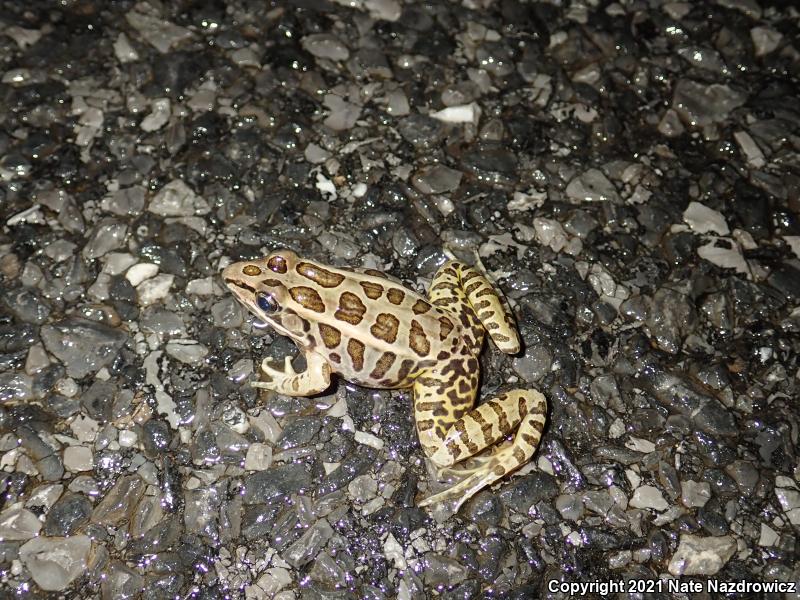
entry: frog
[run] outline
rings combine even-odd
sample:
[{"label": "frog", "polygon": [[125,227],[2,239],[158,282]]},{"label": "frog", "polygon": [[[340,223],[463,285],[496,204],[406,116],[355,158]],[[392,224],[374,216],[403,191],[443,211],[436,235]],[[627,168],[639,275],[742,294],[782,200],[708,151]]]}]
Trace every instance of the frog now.
[{"label": "frog", "polygon": [[294,397],[318,396],[330,387],[333,374],[362,387],[381,389],[411,389],[414,419],[421,449],[439,474],[458,475],[458,482],[417,502],[419,506],[447,505],[455,512],[473,495],[531,461],[546,425],[547,400],[537,389],[509,389],[475,405],[480,383],[479,359],[486,334],[500,351],[510,355],[519,354],[521,345],[514,318],[505,298],[479,269],[451,257],[435,272],[426,297],[378,270],[335,267],[301,257],[291,250],[279,249],[260,259],[236,262],[223,269],[222,279],[244,308],[278,333],[291,339],[305,358],[306,370],[295,372],[291,356],[285,356],[282,367],[265,358],[261,364],[262,380],[251,381],[251,386]]}]

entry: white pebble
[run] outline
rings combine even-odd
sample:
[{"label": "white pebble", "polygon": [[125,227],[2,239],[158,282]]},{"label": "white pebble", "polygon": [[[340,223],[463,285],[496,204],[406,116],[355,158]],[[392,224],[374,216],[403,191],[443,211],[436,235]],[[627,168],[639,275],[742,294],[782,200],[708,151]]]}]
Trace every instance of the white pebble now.
[{"label": "white pebble", "polygon": [[106,254],[103,258],[103,272],[113,276],[118,275],[124,272],[132,266],[136,264],[137,260],[134,256],[128,253],[116,252]]},{"label": "white pebble", "polygon": [[477,124],[480,119],[481,112],[479,106],[474,102],[468,104],[448,107],[439,111],[431,113],[430,116],[441,121],[451,123],[472,123]]},{"label": "white pebble", "polygon": [[169,274],[161,274],[142,282],[137,288],[139,299],[139,303],[143,306],[148,306],[154,304],[160,300],[167,296],[174,280],[174,276]]},{"label": "white pebble", "polygon": [[137,436],[136,432],[129,430],[123,430],[119,432],[118,439],[119,445],[122,447],[128,448],[132,447],[136,444],[138,436]]},{"label": "white pebble", "polygon": [[645,485],[636,489],[633,496],[630,501],[630,506],[634,508],[651,509],[662,511],[669,508],[669,504],[658,489],[653,486]]},{"label": "white pebble", "polygon": [[249,446],[246,454],[244,466],[245,470],[249,470],[262,471],[268,469],[272,463],[272,449],[269,445],[262,443],[254,443]]},{"label": "white pebble", "polygon": [[134,265],[126,272],[125,277],[134,287],[138,286],[144,281],[153,277],[158,274],[159,268],[157,265],[150,263],[139,263]]},{"label": "white pebble", "polygon": [[140,127],[146,132],[150,132],[155,131],[161,128],[168,122],[171,115],[171,104],[169,98],[160,98],[152,101],[152,111],[142,121]]},{"label": "white pebble", "polygon": [[383,440],[369,433],[361,431],[355,431],[354,440],[358,443],[370,446],[377,449],[383,449],[384,444]]},{"label": "white pebble", "polygon": [[724,217],[721,213],[706,206],[698,202],[692,201],[684,212],[683,217],[684,220],[695,233],[707,233],[712,232],[724,236],[728,235],[730,231]]},{"label": "white pebble", "polygon": [[120,33],[113,46],[116,57],[122,64],[136,61],[139,59],[139,55],[130,43],[130,41],[124,33]]},{"label": "white pebble", "polygon": [[207,277],[200,279],[195,279],[188,282],[186,289],[187,294],[193,295],[208,296],[213,295],[214,289],[212,277]]},{"label": "white pebble", "polygon": [[64,455],[63,460],[65,468],[71,472],[75,473],[83,471],[88,471],[92,469],[94,465],[93,460],[93,455],[91,449],[83,446],[69,446],[64,451]]}]

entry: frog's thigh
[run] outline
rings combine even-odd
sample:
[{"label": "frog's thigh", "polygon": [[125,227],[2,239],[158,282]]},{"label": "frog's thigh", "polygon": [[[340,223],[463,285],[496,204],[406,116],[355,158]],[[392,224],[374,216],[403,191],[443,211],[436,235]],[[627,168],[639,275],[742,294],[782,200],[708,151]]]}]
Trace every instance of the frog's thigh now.
[{"label": "frog's thigh", "polygon": [[298,374],[292,369],[290,357],[286,357],[283,372],[269,365],[267,358],[262,362],[261,369],[270,381],[255,381],[250,383],[252,387],[267,389],[290,396],[311,396],[322,392],[329,387],[331,374],[330,364],[320,354],[310,352],[305,355],[307,366],[305,371]]},{"label": "frog's thigh", "polygon": [[[517,427],[517,432],[512,444],[503,448],[484,461],[465,479],[456,485],[423,501],[421,506],[451,500],[458,506],[482,488],[493,483],[530,460],[540,440],[546,417],[546,399],[538,391],[518,389],[504,393],[471,410],[453,422],[443,436],[436,436],[438,440],[428,440],[428,444],[423,444],[432,461],[439,466],[446,467],[472,456],[497,443]],[[434,415],[421,415],[418,410],[417,417],[421,440],[423,433],[423,424],[433,419],[433,427],[437,425]],[[417,383],[414,390],[415,395],[424,393],[424,384]]]}]

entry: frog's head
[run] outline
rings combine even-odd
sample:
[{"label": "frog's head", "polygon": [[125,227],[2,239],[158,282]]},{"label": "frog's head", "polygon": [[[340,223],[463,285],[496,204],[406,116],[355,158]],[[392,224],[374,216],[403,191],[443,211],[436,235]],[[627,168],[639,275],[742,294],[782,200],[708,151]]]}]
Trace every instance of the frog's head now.
[{"label": "frog's head", "polygon": [[289,250],[279,250],[273,252],[264,258],[233,263],[223,270],[222,276],[226,284],[238,301],[263,322],[270,325],[278,332],[299,341],[308,330],[308,323],[302,314],[308,302],[307,298],[314,289],[304,295],[297,268],[301,262],[297,255]]}]

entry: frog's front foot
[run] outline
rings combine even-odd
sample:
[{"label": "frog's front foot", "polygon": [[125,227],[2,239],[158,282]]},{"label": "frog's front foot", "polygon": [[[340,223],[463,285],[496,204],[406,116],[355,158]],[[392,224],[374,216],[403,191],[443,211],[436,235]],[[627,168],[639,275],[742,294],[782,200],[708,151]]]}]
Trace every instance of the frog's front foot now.
[{"label": "frog's front foot", "polygon": [[266,377],[265,380],[251,382],[252,387],[267,389],[278,391],[281,388],[286,385],[287,381],[298,375],[291,365],[292,359],[289,355],[284,358],[284,366],[282,370],[274,367],[270,358],[264,358],[261,364],[261,370]]},{"label": "frog's front foot", "polygon": [[314,353],[305,354],[307,365],[307,370],[298,374],[291,365],[292,360],[290,356],[285,357],[283,370],[278,369],[271,365],[269,359],[263,359],[261,369],[268,380],[251,382],[252,387],[267,389],[290,396],[308,396],[320,393],[326,389],[330,384],[331,368],[327,361],[319,355]]}]

